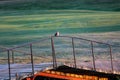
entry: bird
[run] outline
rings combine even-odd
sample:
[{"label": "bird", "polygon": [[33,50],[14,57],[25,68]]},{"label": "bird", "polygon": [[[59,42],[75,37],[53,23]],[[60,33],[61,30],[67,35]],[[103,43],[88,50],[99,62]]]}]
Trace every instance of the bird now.
[{"label": "bird", "polygon": [[61,33],[57,32],[53,35],[55,36],[59,36],[60,34]]}]

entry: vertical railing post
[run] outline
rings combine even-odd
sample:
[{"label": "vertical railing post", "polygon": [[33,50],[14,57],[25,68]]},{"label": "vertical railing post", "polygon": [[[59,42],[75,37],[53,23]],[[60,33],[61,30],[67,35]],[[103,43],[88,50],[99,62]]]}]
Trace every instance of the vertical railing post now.
[{"label": "vertical railing post", "polygon": [[12,62],[14,65],[14,51],[12,49]]},{"label": "vertical railing post", "polygon": [[53,68],[56,68],[57,66],[56,60],[55,51],[54,44],[53,37],[51,37],[51,43],[52,51],[53,63]]},{"label": "vertical railing post", "polygon": [[114,69],[113,68],[113,59],[112,52],[111,45],[109,45],[110,52],[111,64],[112,74],[113,72]]},{"label": "vertical railing post", "polygon": [[8,49],[7,53],[8,51],[8,64],[9,76],[9,80],[11,80],[11,73],[10,62],[10,51]]},{"label": "vertical railing post", "polygon": [[33,76],[34,74],[34,67],[33,56],[32,44],[30,44],[30,52],[31,58],[32,70]]},{"label": "vertical railing post", "polygon": [[72,38],[72,43],[73,51],[74,63],[74,67],[76,68],[77,67],[76,64],[76,60],[75,51],[74,42],[74,38]]},{"label": "vertical railing post", "polygon": [[92,52],[93,64],[93,69],[96,70],[95,61],[95,57],[93,47],[93,42],[91,40],[91,51],[92,49],[91,53]]}]

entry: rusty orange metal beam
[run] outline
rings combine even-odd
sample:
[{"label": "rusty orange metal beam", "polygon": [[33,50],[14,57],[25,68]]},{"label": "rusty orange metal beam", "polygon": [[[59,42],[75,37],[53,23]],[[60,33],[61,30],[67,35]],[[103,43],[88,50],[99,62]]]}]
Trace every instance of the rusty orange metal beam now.
[{"label": "rusty orange metal beam", "polygon": [[[108,80],[108,78],[95,76],[83,75],[74,74],[68,73],[59,72],[53,71],[46,71],[44,72],[40,72],[34,75],[34,77],[32,80],[36,79],[35,78],[35,77],[40,76],[42,76],[48,78],[56,78],[60,79],[73,80],[84,80],[82,79],[87,80]],[[27,80],[29,80],[28,78]]]}]

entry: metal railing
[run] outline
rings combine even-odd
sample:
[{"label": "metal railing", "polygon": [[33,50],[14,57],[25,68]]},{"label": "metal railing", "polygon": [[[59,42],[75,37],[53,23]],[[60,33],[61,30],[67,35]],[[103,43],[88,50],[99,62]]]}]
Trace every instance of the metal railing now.
[{"label": "metal railing", "polygon": [[[32,70],[32,74],[34,74],[34,66],[33,57],[32,44],[38,43],[47,39],[50,39],[48,38],[43,38],[45,39],[40,39],[40,40],[28,43],[27,43],[20,45],[17,46],[12,48],[7,48],[2,46],[1,48],[0,46],[1,49],[5,49],[0,52],[7,52],[8,68],[9,72],[8,70],[9,74],[9,80],[13,80],[11,78],[11,68],[10,55],[12,51],[12,61],[14,64],[14,52],[18,52],[26,54],[29,54],[31,57]],[[15,50],[18,48],[24,47],[25,46],[29,46],[30,48],[30,53],[27,53],[23,51]]]},{"label": "metal railing", "polygon": [[[7,52],[8,59],[7,57],[8,63],[9,76],[9,80],[11,80],[11,65],[10,58],[10,54],[12,54],[12,61],[14,64],[14,52],[18,52],[26,54],[30,54],[31,58],[32,70],[33,75],[35,71],[34,72],[34,67],[33,52],[33,44],[41,42],[45,40],[50,39],[51,45],[52,56],[51,56],[53,60],[53,68],[56,68],[57,66],[56,54],[55,49],[54,38],[67,38],[71,39],[72,47],[73,58],[74,62],[73,60],[74,64],[74,67],[77,68],[78,66],[77,65],[76,58],[77,54],[76,56],[75,45],[75,39],[82,40],[89,42],[91,46],[92,61],[93,63],[93,70],[97,71],[96,70],[95,56],[94,51],[94,43],[103,44],[108,46],[109,50],[110,59],[111,67],[111,73],[113,73],[114,69],[113,63],[112,48],[111,50],[112,46],[112,45],[106,43],[100,42],[95,41],[82,38],[75,37],[65,36],[60,36],[54,37],[56,36],[53,36],[46,38],[38,40],[38,41],[31,42],[26,44],[21,45],[11,48],[5,48],[4,49],[2,52],[8,51]],[[15,50],[18,48],[24,47],[25,46],[29,46],[30,50],[30,53],[27,53],[23,51]],[[4,47],[0,47],[1,48],[2,48]]]},{"label": "metal railing", "polygon": [[[74,60],[74,64],[75,68],[77,68],[76,63],[77,65],[76,61],[76,57],[74,43],[74,39],[77,39],[87,41],[91,43],[91,50],[93,61],[93,66],[94,68],[92,69],[96,70],[95,59],[94,50],[94,46],[93,48],[94,44],[93,43],[103,44],[109,46],[109,51],[111,62],[111,69],[112,73],[114,69],[113,68],[113,60],[112,51],[111,47],[113,47],[111,45],[106,43],[100,42],[95,41],[82,38],[75,37],[65,36],[56,36],[58,37],[64,37],[62,38],[66,37],[64,38],[68,37],[66,38],[71,38],[72,42],[73,54]],[[54,58],[53,63],[54,67],[57,67],[57,64],[55,54],[54,43],[53,39],[55,36],[52,36],[51,39],[52,46],[53,60]]]}]

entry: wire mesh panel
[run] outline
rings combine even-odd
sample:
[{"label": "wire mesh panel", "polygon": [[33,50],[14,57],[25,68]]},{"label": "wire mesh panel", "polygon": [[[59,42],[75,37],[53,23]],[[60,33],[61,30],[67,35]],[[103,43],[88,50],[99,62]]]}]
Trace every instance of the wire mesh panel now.
[{"label": "wire mesh panel", "polygon": [[58,37],[54,37],[54,45],[55,51],[55,55],[58,65],[63,65],[63,64],[71,66],[75,65],[74,64],[73,50],[72,45],[72,39],[70,38],[64,38]]},{"label": "wire mesh panel", "polygon": [[34,63],[39,63],[52,62],[52,52],[51,43],[51,39],[46,39],[48,40],[41,41],[37,43],[33,44],[32,45],[33,54],[34,58]]},{"label": "wire mesh panel", "polygon": [[[9,75],[8,64],[8,56],[7,51],[3,52],[0,52],[0,80],[5,79],[9,79]],[[4,48],[4,50],[5,50],[5,49]]]},{"label": "wire mesh panel", "polygon": [[0,52],[0,64],[7,64],[8,62],[8,56],[7,58],[8,54],[7,56],[7,51],[3,52]]},{"label": "wire mesh panel", "polygon": [[[19,46],[15,48],[12,49],[12,53],[14,53],[14,64],[16,64],[18,65],[14,65],[16,66],[14,67],[12,67],[11,72],[12,73],[16,74],[15,73],[19,74],[20,72],[20,75],[24,73],[34,73],[35,71],[39,71],[43,69],[52,65],[52,61],[51,48],[50,49],[51,45],[50,40],[48,39],[46,40],[40,41],[26,44],[22,46],[19,47]],[[16,67],[17,67],[18,68],[14,68]]]},{"label": "wire mesh panel", "polygon": [[120,75],[119,71],[120,72],[119,66],[120,68],[120,43],[118,42],[114,42],[115,43],[111,46],[112,50],[113,55],[112,53],[113,59],[113,63],[114,67],[113,65],[114,71],[114,73],[118,74],[119,73]]},{"label": "wire mesh panel", "polygon": [[18,63],[24,64],[28,63],[26,64],[31,63],[31,58],[30,45],[26,45],[18,48],[13,49],[14,53],[14,57],[15,61],[13,62]]},{"label": "wire mesh panel", "polygon": [[92,69],[93,67],[93,63],[92,65],[93,61],[91,47],[91,45],[89,41],[78,39],[75,38],[74,41],[75,51],[76,59],[77,67],[81,68]]},{"label": "wire mesh panel", "polygon": [[51,39],[45,39],[45,40],[32,44],[32,49],[33,57],[34,67],[35,71],[47,68],[48,67],[52,67],[53,62],[52,53],[51,43]]},{"label": "wire mesh panel", "polygon": [[94,51],[95,56],[96,70],[100,71],[98,70],[105,72],[112,72],[112,68],[113,64],[111,64],[111,57],[112,59],[111,51],[109,45],[96,43],[93,43]]},{"label": "wire mesh panel", "polygon": [[[113,62],[112,58],[113,59],[110,45],[108,44],[103,43],[90,40],[80,38],[72,37],[68,37],[61,36],[57,37],[54,37],[53,42],[55,50],[54,49],[55,57],[53,58],[56,58],[57,62],[66,63],[64,64],[75,66],[73,67],[78,67],[86,69],[95,70],[109,72],[113,72]],[[109,65],[109,67],[106,66]]]},{"label": "wire mesh panel", "polygon": [[14,80],[17,75],[21,76],[21,74],[26,73],[27,74],[32,72],[32,69],[31,64],[32,66],[31,61],[30,50],[30,46],[28,45],[26,45],[21,47],[10,49],[10,53],[8,54],[10,54],[10,58],[11,62],[10,63],[10,68],[11,78],[12,80],[14,77]]}]

